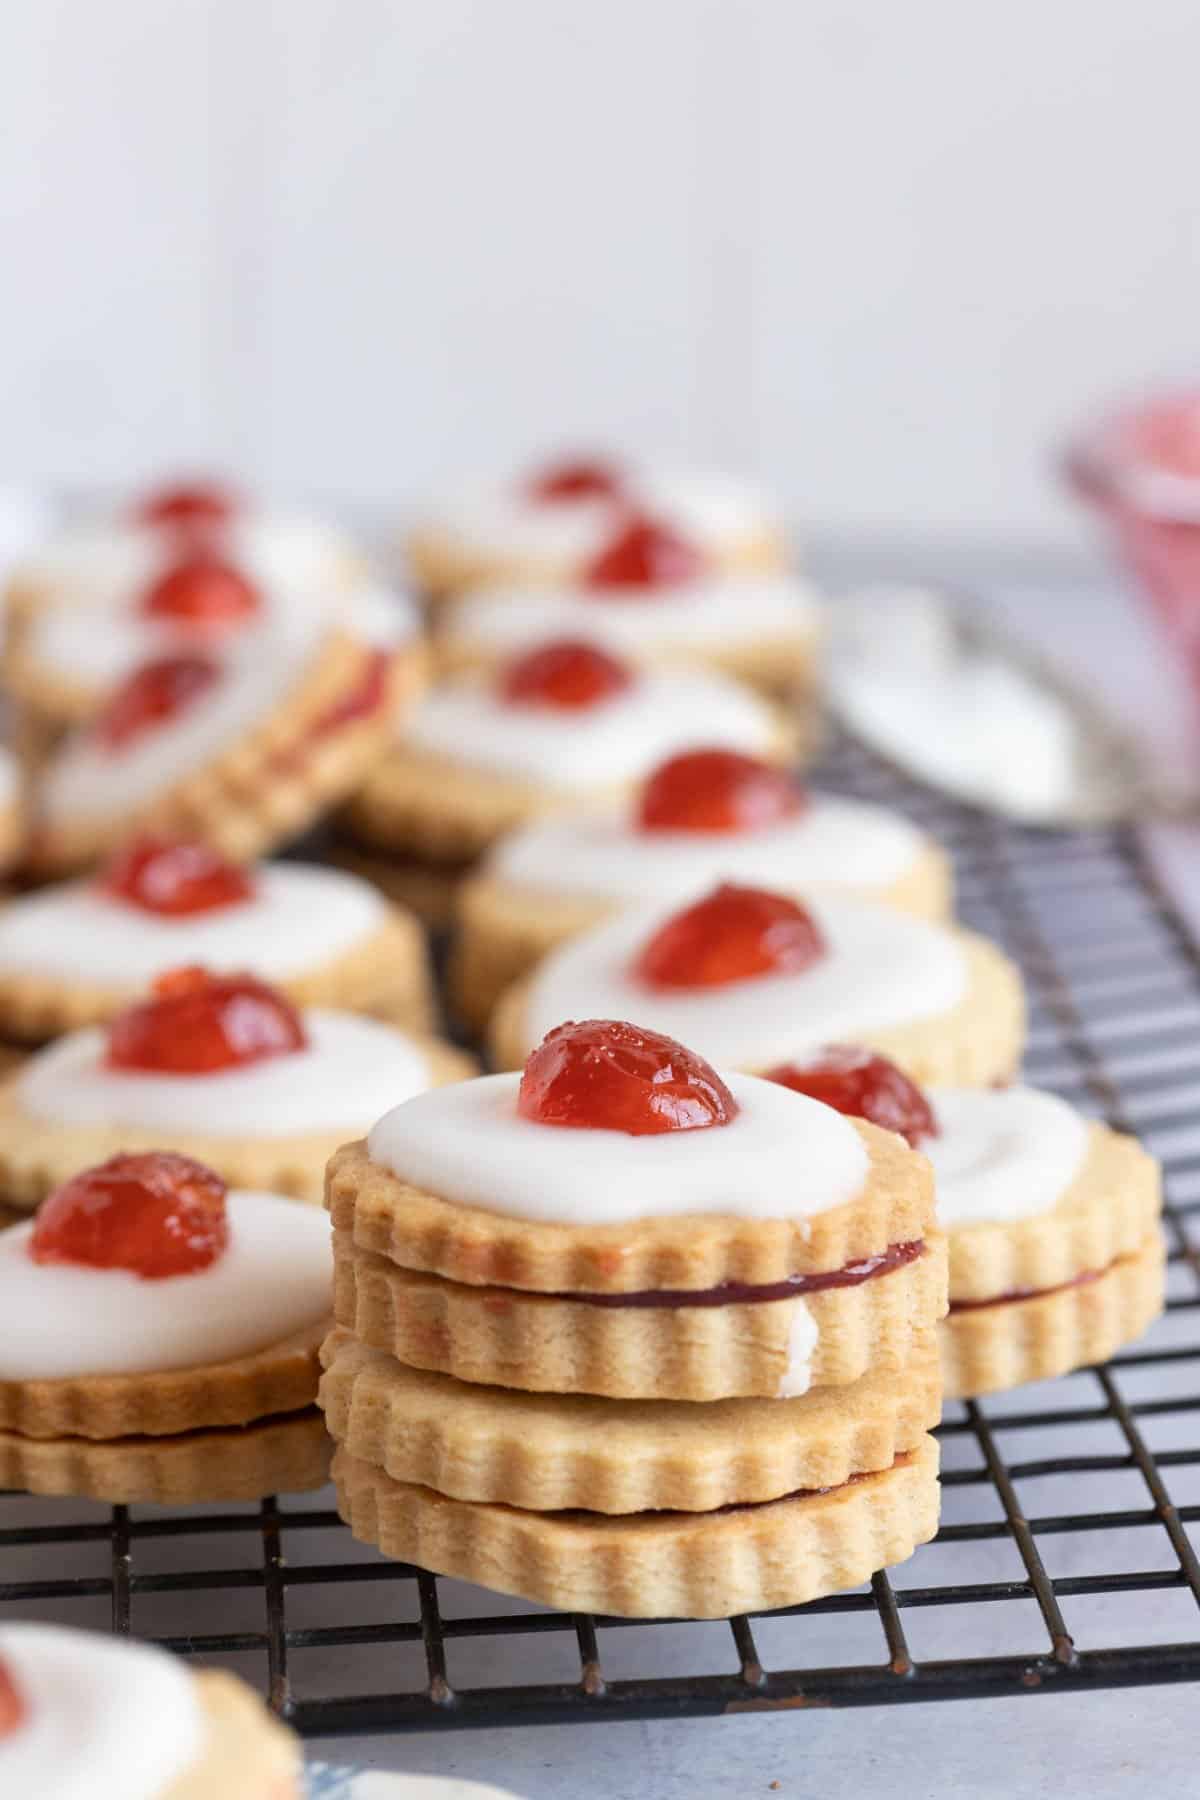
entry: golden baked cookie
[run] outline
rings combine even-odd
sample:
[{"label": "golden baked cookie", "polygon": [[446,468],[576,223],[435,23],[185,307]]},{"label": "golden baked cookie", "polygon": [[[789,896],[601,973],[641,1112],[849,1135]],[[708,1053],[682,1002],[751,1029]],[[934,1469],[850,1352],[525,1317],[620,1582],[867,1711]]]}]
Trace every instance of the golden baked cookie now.
[{"label": "golden baked cookie", "polygon": [[30,1044],[110,1020],[167,969],[202,962],[224,970],[250,969],[271,979],[295,1004],[363,1012],[422,1034],[432,1031],[438,1016],[427,942],[418,920],[403,908],[381,905],[372,889],[334,870],[290,861],[247,869],[226,862],[201,842],[142,838],[130,842],[93,880],[62,883],[0,902],[0,1035]]},{"label": "golden baked cookie", "polygon": [[886,808],[815,794],[805,795],[783,773],[754,758],[701,748],[670,759],[651,774],[631,806],[537,821],[502,838],[459,893],[457,926],[448,978],[453,1009],[474,1029],[481,1031],[501,993],[557,947],[633,905],[654,901],[684,903],[719,879],[763,883],[798,900],[811,893],[846,894],[939,921],[951,916],[953,878],[951,861],[932,839]]},{"label": "golden baked cookie", "polygon": [[321,1216],[268,1193],[228,1192],[216,1173],[175,1153],[122,1154],[78,1174],[55,1191],[32,1222],[0,1233],[0,1300],[11,1329],[0,1359],[0,1484],[46,1494],[79,1494],[118,1503],[254,1498],[273,1491],[319,1486],[329,1459],[316,1407],[319,1344],[328,1322],[328,1231]]},{"label": "golden baked cookie", "polygon": [[[878,1271],[856,1283],[797,1291],[766,1303],[749,1292],[742,1301],[688,1305],[686,1289],[667,1290],[660,1305],[602,1305],[597,1298],[449,1281],[435,1274],[407,1269],[381,1255],[354,1247],[348,1232],[335,1231],[335,1319],[365,1345],[375,1346],[417,1369],[440,1371],[464,1381],[518,1389],[633,1399],[722,1400],[731,1396],[778,1396],[787,1379],[798,1307],[817,1333],[807,1367],[812,1388],[851,1383],[872,1371],[892,1377],[907,1367],[916,1347],[946,1310],[945,1242],[940,1233],[895,1249],[905,1254],[890,1267],[885,1252]],[[870,1268],[876,1259],[867,1257],[857,1266]]]},{"label": "golden baked cookie", "polygon": [[120,1151],[151,1151],[165,1144],[213,1168],[232,1186],[274,1192],[319,1204],[327,1161],[348,1137],[407,1091],[467,1078],[476,1069],[471,1057],[434,1038],[417,1038],[381,1021],[325,1008],[297,1011],[278,990],[247,977],[212,977],[199,969],[165,974],[152,997],[117,1014],[107,1027],[72,1032],[37,1052],[0,1081],[0,1201],[30,1209],[69,1176]]},{"label": "golden baked cookie", "polygon": [[399,1481],[433,1489],[453,1499],[501,1503],[542,1512],[579,1508],[611,1515],[663,1509],[700,1512],[776,1499],[799,1490],[838,1487],[856,1473],[887,1468],[939,1421],[941,1386],[935,1334],[927,1328],[899,1383],[891,1371],[872,1370],[846,1388],[781,1399],[726,1399],[706,1405],[650,1399],[635,1407],[592,1395],[524,1392],[479,1386],[414,1369],[338,1330],[325,1344],[319,1400],[331,1434],[350,1453]]},{"label": "golden baked cookie", "polygon": [[[615,1016],[686,1039],[717,1063],[761,1073],[829,1042],[852,1040],[882,1052],[920,1083],[989,1086],[1012,1079],[1020,1060],[1025,1036],[1025,998],[1019,971],[997,947],[978,934],[896,914],[849,899],[812,897],[805,906],[751,889],[722,888],[677,916],[634,910],[564,944],[502,995],[492,1014],[488,1037],[495,1067],[517,1069],[554,1020]],[[711,985],[691,984],[695,944],[701,940],[715,956],[732,919],[731,946],[745,919],[754,931],[770,931],[779,921],[799,933],[806,929],[796,912],[815,918],[829,951],[798,970],[760,968],[753,974]],[[657,944],[678,970],[679,986],[651,985],[632,965]],[[891,1017],[879,1015],[881,983],[892,985]],[[684,922],[677,941],[665,941],[677,918]]]},{"label": "golden baked cookie", "polygon": [[879,1569],[903,1560],[936,1533],[939,1508],[937,1444],[927,1436],[888,1469],[856,1476],[839,1487],[713,1513],[662,1511],[615,1515],[583,1511],[540,1513],[496,1503],[453,1500],[428,1488],[400,1482],[339,1446],[332,1467],[339,1512],[356,1537],[393,1557],[552,1607],[620,1616],[715,1618],[797,1604],[859,1584]]},{"label": "golden baked cookie", "polygon": [[395,858],[361,849],[349,841],[337,839],[330,848],[329,859],[333,865],[370,883],[391,901],[412,915],[431,931],[445,932],[453,921],[458,893],[467,865],[460,867],[450,864],[438,866],[413,859]]},{"label": "golden baked cookie", "polygon": [[388,739],[395,714],[420,681],[420,657],[403,649],[385,653],[341,630],[328,628],[314,638],[262,631],[244,636],[219,658],[192,653],[141,666],[109,699],[93,724],[71,735],[44,763],[35,786],[29,863],[39,874],[54,875],[85,867],[118,841],[143,831],[203,839],[234,860],[247,861],[302,833],[318,817],[352,791]]}]

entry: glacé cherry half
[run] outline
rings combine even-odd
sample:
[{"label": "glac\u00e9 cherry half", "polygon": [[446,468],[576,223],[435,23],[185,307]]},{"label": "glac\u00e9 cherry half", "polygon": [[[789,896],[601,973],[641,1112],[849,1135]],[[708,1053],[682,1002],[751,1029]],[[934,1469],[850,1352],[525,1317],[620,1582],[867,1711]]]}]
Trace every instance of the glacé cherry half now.
[{"label": "glac\u00e9 cherry half", "polygon": [[500,690],[505,701],[512,705],[542,707],[571,711],[592,707],[631,687],[634,677],[629,666],[597,646],[581,640],[561,639],[544,644],[509,662],[501,677]]},{"label": "glac\u00e9 cherry half", "polygon": [[169,621],[181,627],[204,631],[228,630],[254,617],[262,609],[262,596],[254,583],[232,563],[206,550],[197,549],[174,562],[149,585],[138,606],[143,617]]},{"label": "glac\u00e9 cherry half", "polygon": [[26,1714],[26,1705],[5,1661],[0,1658],[0,1744],[7,1737],[15,1733],[22,1724]]},{"label": "glac\u00e9 cherry half", "polygon": [[846,1115],[862,1118],[904,1137],[916,1149],[924,1138],[940,1134],[931,1105],[922,1091],[892,1060],[861,1046],[830,1045],[803,1062],[785,1064],[769,1071],[766,1078],[821,1102]]},{"label": "glac\u00e9 cherry half", "polygon": [[640,830],[709,833],[738,833],[759,830],[799,814],[807,804],[807,796],[785,772],[758,758],[722,748],[698,748],[675,755],[664,762],[644,782],[637,811],[637,823]]},{"label": "glac\u00e9 cherry half", "polygon": [[643,515],[629,514],[619,524],[610,540],[585,569],[582,586],[591,590],[631,590],[636,594],[679,585],[699,578],[705,572],[706,558],[697,547],[665,523]]},{"label": "glac\u00e9 cherry half", "polygon": [[612,465],[599,458],[574,457],[560,459],[545,465],[526,481],[524,490],[528,498],[542,504],[588,500],[614,500],[622,493],[621,473]]},{"label": "glac\u00e9 cherry half", "polygon": [[166,917],[190,916],[244,903],[255,896],[256,884],[248,870],[224,859],[216,850],[200,840],[175,840],[142,835],[117,851],[97,878],[102,893],[151,914]]},{"label": "glac\u00e9 cherry half", "polygon": [[109,1026],[105,1065],[110,1069],[168,1075],[204,1075],[241,1067],[305,1049],[309,1041],[300,1014],[284,994],[249,974],[218,976],[198,967],[170,971],[154,981],[151,999],[136,1003],[115,1017]]},{"label": "glac\u00e9 cherry half", "polygon": [[228,522],[238,508],[238,499],[226,488],[214,482],[179,482],[162,486],[147,493],[136,507],[135,516],[140,523],[148,526],[185,529],[220,526]]},{"label": "glac\u00e9 cherry half", "polygon": [[617,1131],[636,1136],[713,1127],[730,1123],[739,1113],[738,1103],[725,1083],[706,1061],[668,1036],[619,1020],[568,1022],[552,1030],[527,1059],[519,1087],[518,1112],[526,1120],[558,1127]]},{"label": "glac\u00e9 cherry half", "polygon": [[723,883],[708,895],[671,916],[654,932],[633,961],[633,978],[652,988],[686,989],[719,986],[770,974],[799,974],[825,954],[826,943],[814,918],[802,904],[785,896],[757,888]]},{"label": "glac\u00e9 cherry half", "polygon": [[30,1258],[38,1264],[73,1264],[102,1269],[122,1269],[148,1280],[193,1273],[211,1265],[226,1249],[229,1239],[225,1184],[213,1170],[184,1156],[164,1151],[136,1154],[122,1153],[71,1178],[47,1198],[39,1209],[29,1243]]},{"label": "glac\u00e9 cherry half", "polygon": [[108,751],[122,750],[147,733],[175,719],[209,691],[220,677],[219,664],[201,654],[182,654],[151,660],[141,665],[116,687],[99,714],[94,725],[95,739]]}]

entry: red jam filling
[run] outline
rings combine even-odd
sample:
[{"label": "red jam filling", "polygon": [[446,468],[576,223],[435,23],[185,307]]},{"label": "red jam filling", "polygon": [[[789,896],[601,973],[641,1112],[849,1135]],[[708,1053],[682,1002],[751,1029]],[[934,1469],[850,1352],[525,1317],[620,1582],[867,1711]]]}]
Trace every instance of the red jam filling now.
[{"label": "red jam filling", "polygon": [[1040,1298],[1090,1284],[1102,1278],[1115,1264],[1109,1264],[1105,1268],[1084,1271],[1065,1281],[1052,1287],[1043,1289],[1024,1287],[1009,1290],[1001,1294],[983,1299],[950,1300],[949,1308],[951,1314],[966,1311],[973,1311]]},{"label": "red jam filling", "polygon": [[518,1110],[521,1117],[542,1124],[580,1129],[613,1130],[636,1136],[728,1125],[740,1110],[730,1090],[707,1062],[668,1036],[616,1021],[570,1022],[553,1029],[526,1062],[519,1089]]},{"label": "red jam filling", "polygon": [[924,1253],[924,1240],[912,1240],[889,1245],[886,1250],[833,1271],[794,1275],[774,1284],[750,1284],[732,1281],[704,1290],[638,1290],[621,1293],[569,1292],[554,1297],[602,1307],[673,1308],[767,1303],[830,1289],[856,1286],[910,1264]]},{"label": "red jam filling", "polygon": [[310,738],[324,737],[344,725],[372,716],[385,702],[391,654],[380,648],[369,652],[359,677],[344,694],[316,719],[309,729]]},{"label": "red jam filling", "polygon": [[798,974],[825,954],[825,940],[810,913],[797,901],[765,890],[722,883],[713,892],[666,920],[644,946],[631,967],[634,978],[653,988],[687,989],[719,986],[768,974]]},{"label": "red jam filling", "polygon": [[565,458],[547,465],[526,482],[525,492],[534,502],[550,504],[583,500],[614,500],[622,491],[621,475],[613,466],[599,459]]},{"label": "red jam filling", "polygon": [[112,1069],[168,1075],[201,1075],[240,1067],[304,1049],[308,1041],[300,1015],[284,995],[250,975],[215,976],[198,967],[169,971],[154,982],[152,999],[136,1004],[114,1018],[109,1028],[105,1065]]},{"label": "red jam filling", "polygon": [[677,585],[696,579],[705,572],[705,558],[699,549],[662,522],[640,515],[630,515],[619,527],[610,541],[585,569],[583,579],[584,588],[650,590]]},{"label": "red jam filling", "polygon": [[217,663],[201,655],[187,654],[152,660],[140,666],[116,688],[98,716],[94,729],[98,742],[109,751],[118,750],[183,713],[215,683],[220,673]]},{"label": "red jam filling", "polygon": [[23,1722],[26,1712],[25,1703],[4,1661],[0,1659],[0,1742],[15,1732]]},{"label": "red jam filling", "polygon": [[512,661],[501,678],[501,695],[510,704],[580,711],[602,702],[631,686],[634,677],[628,666],[601,649],[583,641],[561,640],[543,645]]},{"label": "red jam filling", "polygon": [[914,1149],[926,1137],[939,1135],[938,1123],[922,1090],[888,1058],[861,1047],[837,1045],[825,1048],[810,1061],[784,1064],[770,1071],[766,1078],[823,1103],[844,1114],[864,1119],[904,1137]]},{"label": "red jam filling", "polygon": [[118,1154],[102,1164],[79,1173],[50,1195],[38,1210],[28,1254],[36,1263],[63,1263],[126,1270],[148,1280],[196,1272],[212,1264],[226,1249],[229,1238],[224,1182],[212,1170],[184,1156],[164,1151],[140,1154]]},{"label": "red jam filling", "polygon": [[102,892],[151,914],[170,917],[189,916],[240,904],[252,898],[257,888],[247,870],[225,860],[211,847],[200,841],[160,839],[143,835],[116,853],[98,878]]},{"label": "red jam filling", "polygon": [[802,790],[782,771],[757,758],[720,748],[703,748],[677,754],[660,765],[643,785],[637,821],[640,830],[716,833],[748,832],[764,828],[801,813],[808,801]]},{"label": "red jam filling", "polygon": [[230,491],[214,483],[178,483],[161,487],[148,493],[136,508],[136,517],[140,523],[150,526],[172,528],[213,527],[226,523],[237,509],[237,500]]},{"label": "red jam filling", "polygon": [[238,625],[255,615],[261,608],[261,596],[255,585],[232,564],[213,554],[199,550],[174,563],[153,582],[141,600],[140,611],[146,617],[163,619],[200,629],[220,629]]}]

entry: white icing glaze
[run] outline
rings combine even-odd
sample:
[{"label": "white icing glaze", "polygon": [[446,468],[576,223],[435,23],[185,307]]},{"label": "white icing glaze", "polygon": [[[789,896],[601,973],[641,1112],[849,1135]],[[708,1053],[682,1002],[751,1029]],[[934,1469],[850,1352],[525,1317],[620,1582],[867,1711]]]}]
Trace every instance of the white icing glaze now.
[{"label": "white icing glaze", "polygon": [[163,1075],[106,1068],[102,1061],[107,1034],[98,1029],[74,1032],[29,1058],[18,1077],[16,1093],[24,1113],[42,1121],[70,1126],[123,1127],[163,1133],[196,1132],[213,1138],[246,1137],[264,1139],[314,1132],[345,1132],[348,1137],[364,1131],[386,1107],[425,1088],[430,1078],[427,1058],[403,1032],[383,1022],[348,1013],[311,1009],[303,1014],[310,1041],[308,1048],[234,1069],[200,1075]]},{"label": "white icing glaze", "polygon": [[642,1218],[702,1214],[800,1220],[850,1199],[861,1190],[868,1172],[867,1153],[851,1122],[831,1109],[782,1087],[749,1076],[726,1076],[741,1111],[728,1125],[642,1136],[613,1131],[552,1127],[521,1118],[516,1110],[519,1076],[507,1073],[431,1090],[395,1108],[378,1121],[368,1136],[368,1154],[381,1166],[450,1202],[528,1219],[597,1224],[622,1223]]},{"label": "white icing glaze", "polygon": [[134,1640],[33,1623],[0,1624],[0,1654],[25,1704],[26,1714],[16,1731],[0,1740],[0,1791],[10,1800],[160,1800],[203,1751],[204,1723],[193,1677],[180,1659]]},{"label": "white icing glaze", "polygon": [[25,1380],[156,1372],[214,1364],[253,1353],[320,1321],[331,1309],[330,1221],[323,1211],[274,1194],[232,1190],[227,1197],[229,1244],[213,1264],[192,1273],[147,1280],[128,1271],[32,1261],[26,1248],[35,1226],[32,1220],[0,1232],[0,1304],[8,1325],[0,1351],[0,1380]]},{"label": "white icing glaze", "polygon": [[787,1365],[778,1389],[778,1398],[800,1397],[808,1392],[811,1384],[812,1363],[819,1337],[819,1328],[802,1295],[787,1303],[792,1309],[789,1327]]},{"label": "white icing glaze", "polygon": [[865,888],[890,886],[913,865],[925,843],[921,833],[899,814],[859,801],[813,795],[803,813],[755,831],[723,833],[638,830],[628,807],[538,821],[501,840],[487,860],[488,872],[515,886],[617,901],[679,901],[723,879],[791,892],[832,885]]},{"label": "white icing glaze", "polygon": [[[183,649],[229,646],[238,636],[210,638],[165,619],[147,618],[138,611],[138,594],[111,601],[98,620],[99,606],[50,605],[37,612],[29,622],[25,646],[30,659],[87,687],[110,687],[147,660]],[[365,583],[348,590],[344,586],[299,590],[264,590],[262,611],[244,629],[259,630],[271,622],[286,627],[298,614],[327,615],[375,647],[391,649],[415,636],[419,621],[410,595]]]},{"label": "white icing glaze", "polygon": [[1021,1087],[999,1090],[934,1089],[928,1094],[942,1135],[923,1140],[920,1147],[934,1166],[939,1222],[948,1230],[986,1221],[1014,1221],[1052,1210],[1078,1173],[1088,1150],[1089,1123],[1063,1100],[1047,1092]]},{"label": "white icing glaze", "polygon": [[119,818],[220,755],[272,714],[294,687],[318,645],[322,625],[320,619],[300,617],[287,629],[262,626],[242,632],[222,658],[219,679],[178,715],[114,750],[106,750],[86,731],[74,733],[47,766],[39,792],[40,807],[48,822],[85,816],[106,819]]},{"label": "white icing glaze", "polygon": [[829,661],[829,690],[835,709],[853,732],[921,780],[972,801],[1033,820],[1049,820],[1069,810],[1076,787],[1077,734],[1071,714],[1058,698],[1015,665],[981,651],[963,655],[954,635],[949,612],[938,596],[919,590],[871,591],[839,610],[835,651]]},{"label": "white icing glaze", "polygon": [[944,927],[858,900],[812,896],[807,903],[826,940],[827,953],[801,974],[768,974],[722,986],[689,990],[655,989],[637,982],[628,966],[653,932],[676,908],[635,909],[556,949],[541,963],[532,978],[524,1018],[526,1050],[538,1043],[550,1029],[567,1019],[618,1018],[668,1034],[720,1066],[763,1068],[832,1042],[869,1041],[872,1033],[946,1012],[963,998],[967,970],[961,947]]},{"label": "white icing glaze", "polygon": [[751,577],[710,578],[634,598],[606,591],[480,589],[455,603],[444,630],[450,644],[508,655],[554,638],[579,637],[631,658],[673,650],[710,650],[768,640],[812,637],[820,619],[820,606],[813,588],[791,576]]},{"label": "white icing glaze", "polygon": [[338,870],[296,863],[265,864],[256,871],[257,893],[245,902],[189,917],[164,918],[105,895],[89,882],[75,882],[45,889],[0,906],[0,967],[121,989],[142,988],[167,968],[198,963],[222,972],[250,969],[267,980],[286,979],[335,960],[380,928],[387,914],[386,902],[372,885]]},{"label": "white icing glaze", "polygon": [[578,710],[508,704],[487,684],[468,679],[446,682],[431,690],[403,720],[401,742],[464,764],[557,787],[596,786],[638,779],[664,758],[698,742],[760,754],[770,749],[776,728],[770,709],[755,694],[714,673],[644,673],[628,688],[591,707]]},{"label": "white icing glaze", "polygon": [[[477,482],[429,509],[427,524],[484,554],[559,563],[591,560],[608,542],[622,507],[599,497],[541,502],[530,498],[518,483]],[[716,551],[734,540],[775,529],[763,494],[745,481],[720,473],[644,468],[623,468],[625,498],[701,546]]]}]

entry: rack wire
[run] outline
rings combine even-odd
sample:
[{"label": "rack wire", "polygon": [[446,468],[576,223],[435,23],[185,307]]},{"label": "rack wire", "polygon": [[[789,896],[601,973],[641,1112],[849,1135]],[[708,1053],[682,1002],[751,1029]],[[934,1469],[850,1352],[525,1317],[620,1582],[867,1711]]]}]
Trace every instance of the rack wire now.
[{"label": "rack wire", "polygon": [[862,1705],[1179,1681],[1200,1676],[1200,1568],[1192,1534],[1200,1519],[1200,1249],[1190,1231],[1200,1207],[1200,954],[1127,832],[1032,833],[921,792],[860,749],[838,743],[821,771],[826,785],[898,806],[935,832],[956,856],[962,916],[997,940],[1022,965],[1031,998],[1027,1077],[1145,1140],[1167,1167],[1168,1313],[1145,1340],[1103,1367],[976,1403],[950,1404],[942,1427],[944,1518],[937,1540],[860,1591],[729,1623],[641,1622],[548,1612],[387,1561],[349,1539],[325,1495],[272,1499],[250,1508],[113,1508],[0,1494],[0,1618],[38,1616],[148,1636],[188,1656],[238,1667],[302,1733],[311,1735]]}]

